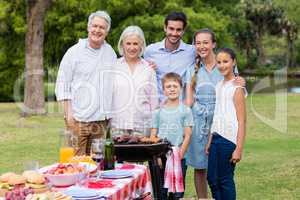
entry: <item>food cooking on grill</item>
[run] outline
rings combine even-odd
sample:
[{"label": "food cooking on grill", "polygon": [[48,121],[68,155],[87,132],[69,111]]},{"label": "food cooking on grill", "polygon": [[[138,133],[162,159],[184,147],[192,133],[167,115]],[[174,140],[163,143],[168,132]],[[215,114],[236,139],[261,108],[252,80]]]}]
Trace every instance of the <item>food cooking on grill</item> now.
[{"label": "food cooking on grill", "polygon": [[122,134],[124,135],[117,135],[113,136],[113,140],[115,144],[154,144],[158,143],[162,141],[162,139],[157,137],[153,137],[151,138],[143,136],[132,135],[126,134]]}]

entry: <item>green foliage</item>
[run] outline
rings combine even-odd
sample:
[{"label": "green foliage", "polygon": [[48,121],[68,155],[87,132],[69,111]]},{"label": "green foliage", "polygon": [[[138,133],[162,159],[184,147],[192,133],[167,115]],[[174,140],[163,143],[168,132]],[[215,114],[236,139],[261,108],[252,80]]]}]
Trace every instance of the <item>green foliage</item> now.
[{"label": "green foliage", "polygon": [[209,28],[215,32],[218,46],[231,46],[233,45],[232,40],[232,36],[230,36],[228,28],[230,23],[230,18],[227,16],[222,15],[222,14],[215,9],[212,8],[208,10],[209,9],[202,9],[197,12],[190,8],[188,8],[184,10],[187,14],[189,17],[189,26],[186,32],[185,38],[186,37],[193,38],[190,36],[193,36],[194,32],[202,28]]},{"label": "green foliage", "polygon": [[215,8],[223,13],[223,14],[228,15],[232,15],[236,12],[235,11],[233,8],[241,1],[239,0],[229,0],[223,1],[225,0],[212,0],[214,1],[208,0],[202,0],[203,2],[203,4],[208,5],[211,7],[215,7]]},{"label": "green foliage", "polygon": [[[125,27],[129,25],[138,25],[144,30],[146,39],[148,44],[162,40],[164,36],[163,28],[165,15],[172,11],[181,11],[185,12],[188,18],[188,25],[184,37],[184,41],[191,43],[192,41],[193,33],[200,28],[208,27],[215,31],[220,45],[224,45],[233,44],[233,40],[228,31],[228,26],[230,22],[230,18],[221,14],[221,12],[214,8],[210,7],[205,7],[201,0],[188,1],[176,0],[156,1],[140,0],[130,0],[126,2],[119,0],[107,1],[107,7],[104,8],[111,14],[113,21],[112,31],[108,38],[109,43],[113,44],[113,45],[116,50],[116,45],[119,38],[120,34]],[[135,6],[140,3],[139,7]],[[122,6],[122,12],[120,9]]]},{"label": "green foliage", "polygon": [[[288,0],[288,4],[286,0],[274,0],[275,4],[281,6],[285,11],[287,15],[288,20],[289,20],[295,23],[295,25],[298,29],[300,26],[300,19],[299,15],[300,11],[300,2],[297,0]],[[297,37],[297,38],[295,42],[295,52],[300,52],[300,33],[298,30]],[[298,67],[300,64],[300,53],[298,53],[295,57],[295,62],[298,63]]]},{"label": "green foliage", "polygon": [[25,53],[24,51],[26,26],[25,17],[25,2],[22,0],[2,0],[0,3],[0,67],[0,101],[7,100],[13,100],[13,87],[15,82],[22,72],[24,68]]},{"label": "green foliage", "polygon": [[289,1],[283,0],[274,0],[274,4],[280,6],[286,13],[289,19],[295,22],[299,27],[300,23],[300,19],[299,17],[300,9],[300,4],[298,0],[287,0]]},{"label": "green foliage", "polygon": [[84,0],[80,1],[72,0],[56,0],[52,7],[48,12],[45,21],[45,40],[44,44],[45,46],[44,50],[45,60],[46,66],[57,66],[61,59],[67,49],[78,41],[78,38],[86,37],[87,19],[90,12],[94,11],[94,7],[97,1],[95,0]]},{"label": "green foliage", "polygon": [[193,7],[189,7],[192,1],[169,0],[165,1],[155,0],[131,0],[127,1],[119,0],[115,0],[101,1],[98,5],[96,0],[91,1],[87,0],[78,1],[70,0],[65,1],[61,0],[57,0],[49,12],[45,21],[45,58],[46,66],[57,66],[66,50],[72,45],[77,42],[78,38],[86,37],[86,28],[87,18],[90,13],[96,10],[102,9],[108,11],[112,18],[112,28],[107,40],[115,49],[120,35],[124,28],[129,25],[138,25],[144,30],[146,39],[148,44],[161,40],[164,36],[163,29],[163,23],[166,14],[173,10],[184,11],[188,15],[189,25],[184,38],[187,42],[192,42],[192,36],[194,31],[202,27],[209,27],[213,28],[221,39],[222,43],[229,43],[233,40],[227,32],[227,28],[230,19],[221,15],[221,13],[215,9],[203,9],[203,5],[202,1],[198,0],[193,1]]}]

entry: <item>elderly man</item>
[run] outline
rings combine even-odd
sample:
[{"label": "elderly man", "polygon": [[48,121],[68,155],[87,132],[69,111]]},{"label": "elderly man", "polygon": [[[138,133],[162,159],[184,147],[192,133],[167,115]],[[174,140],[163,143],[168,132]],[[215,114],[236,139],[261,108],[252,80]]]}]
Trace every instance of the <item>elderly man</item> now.
[{"label": "elderly man", "polygon": [[94,138],[100,138],[104,136],[110,116],[112,98],[111,79],[110,71],[112,66],[116,59],[116,55],[113,49],[105,40],[111,25],[111,17],[104,11],[98,11],[89,15],[87,28],[88,34],[88,38],[84,39],[80,39],[78,43],[67,50],[60,64],[55,90],[56,96],[58,101],[63,102],[65,120],[67,129],[78,135],[78,148],[76,148],[76,155],[85,155],[90,154],[91,140]]}]

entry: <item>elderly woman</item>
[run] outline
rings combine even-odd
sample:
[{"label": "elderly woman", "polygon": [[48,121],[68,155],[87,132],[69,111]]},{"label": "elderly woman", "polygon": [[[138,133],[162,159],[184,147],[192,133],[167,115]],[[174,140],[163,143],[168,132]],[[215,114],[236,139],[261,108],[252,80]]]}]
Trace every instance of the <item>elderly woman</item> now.
[{"label": "elderly woman", "polygon": [[150,128],[152,112],[158,106],[157,83],[155,71],[149,66],[149,63],[142,58],[146,45],[143,31],[137,26],[129,26],[121,34],[118,44],[119,53],[122,57],[117,60],[113,68],[114,72],[113,91],[113,112],[111,124],[113,131],[113,135],[120,134],[149,135],[150,133]]}]

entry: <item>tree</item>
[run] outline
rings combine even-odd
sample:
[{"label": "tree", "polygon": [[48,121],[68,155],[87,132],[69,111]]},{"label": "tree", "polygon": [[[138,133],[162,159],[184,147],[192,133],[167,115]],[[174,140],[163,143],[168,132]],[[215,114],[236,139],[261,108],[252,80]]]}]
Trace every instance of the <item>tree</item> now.
[{"label": "tree", "polygon": [[[287,56],[287,66],[290,67],[296,66],[296,57],[294,54],[295,52],[300,52],[300,46],[295,45],[295,44],[298,38],[298,43],[300,43],[299,39],[299,35],[298,28],[300,25],[300,19],[299,15],[300,9],[300,2],[297,0],[289,0],[288,3],[284,0],[274,0],[276,4],[284,9],[287,16],[284,23],[283,22],[284,32],[285,36],[286,34],[287,43],[287,47],[288,51]],[[298,53],[298,66],[300,62],[300,54]]]},{"label": "tree", "polygon": [[250,0],[246,1],[242,0],[240,4],[237,9],[242,11],[245,18],[251,23],[247,27],[247,33],[253,33],[251,37],[248,37],[248,39],[254,39],[255,43],[254,44],[254,48],[256,49],[257,57],[257,63],[260,67],[266,63],[266,59],[264,50],[262,42],[263,38],[266,34],[281,36],[283,31],[287,32],[288,42],[289,43],[288,54],[292,52],[292,46],[293,42],[292,42],[295,38],[290,36],[293,36],[295,31],[294,26],[293,27],[288,19],[287,21],[286,15],[284,11],[281,7],[275,5],[272,0]]},{"label": "tree", "polygon": [[27,27],[25,43],[25,78],[24,101],[24,106],[22,110],[24,115],[41,114],[45,114],[45,106],[43,76],[44,72],[43,63],[43,54],[44,32],[44,24],[43,26],[44,17],[48,8],[49,8],[53,0],[27,0],[27,7],[26,11],[27,23]]},{"label": "tree", "polygon": [[287,44],[287,62],[286,62],[288,67],[293,67],[294,65],[294,42],[297,38],[297,36],[298,32],[296,23],[295,23],[291,21],[286,18],[285,18],[282,23],[282,27],[283,31],[286,36]]},{"label": "tree", "polygon": [[[279,19],[280,20],[283,16],[283,11],[281,8],[277,7],[274,6],[272,0],[252,0],[246,1],[242,0],[241,3],[241,7],[244,12],[246,19],[250,21],[251,23],[251,28],[253,29],[255,36],[255,40],[257,56],[257,62],[259,66],[264,65],[266,60],[262,42],[263,36],[271,30],[275,28],[279,28],[276,26]],[[278,32],[273,30],[273,33]]]},{"label": "tree", "polygon": [[245,68],[252,69],[255,67],[256,63],[256,55],[254,55],[253,50],[254,48],[255,50],[255,34],[251,27],[251,25],[248,20],[238,18],[240,17],[239,13],[238,15],[239,11],[236,16],[232,18],[231,31],[236,34],[234,34],[235,39],[237,47],[239,48],[241,52],[246,54],[246,59]]}]

